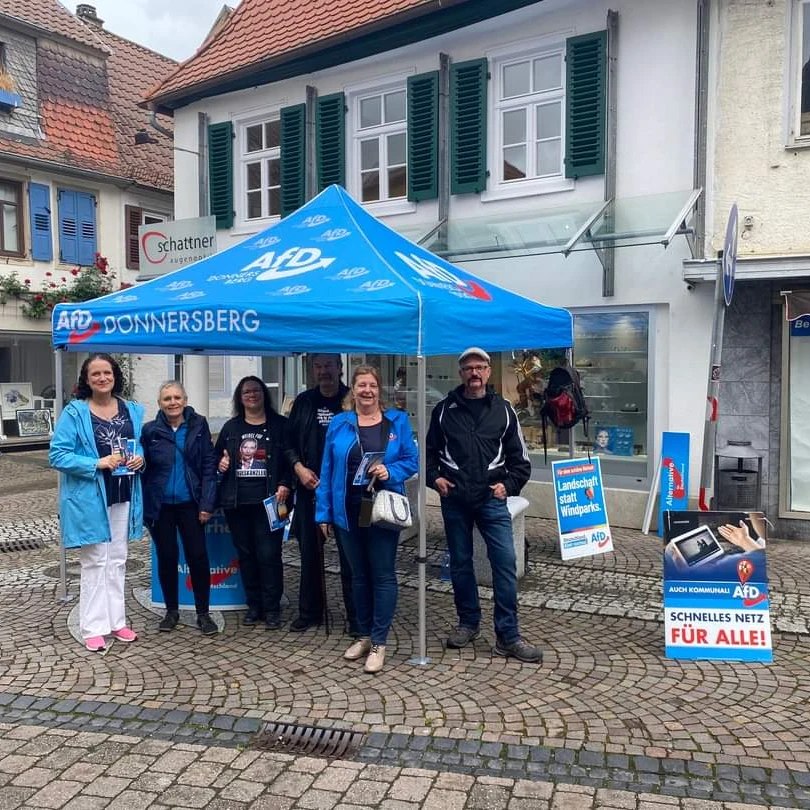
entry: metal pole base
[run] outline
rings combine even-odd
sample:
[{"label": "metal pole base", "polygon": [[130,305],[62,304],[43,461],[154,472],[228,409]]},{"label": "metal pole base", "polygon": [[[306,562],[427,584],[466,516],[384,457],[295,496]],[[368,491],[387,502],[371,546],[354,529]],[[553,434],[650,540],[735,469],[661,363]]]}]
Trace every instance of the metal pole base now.
[{"label": "metal pole base", "polygon": [[56,601],[62,604],[67,604],[71,602],[76,599],[76,595],[72,593],[66,592],[68,593],[58,592]]},{"label": "metal pole base", "polygon": [[416,656],[408,659],[407,663],[412,665],[421,666],[426,666],[432,664],[432,660],[429,656],[422,657]]}]

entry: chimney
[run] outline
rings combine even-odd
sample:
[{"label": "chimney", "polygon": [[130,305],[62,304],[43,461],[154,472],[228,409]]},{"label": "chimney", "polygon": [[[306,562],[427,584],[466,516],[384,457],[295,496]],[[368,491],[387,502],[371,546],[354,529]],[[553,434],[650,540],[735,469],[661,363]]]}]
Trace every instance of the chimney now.
[{"label": "chimney", "polygon": [[97,16],[95,6],[88,4],[78,4],[76,10],[76,16],[84,22],[93,27],[102,28],[104,21]]}]

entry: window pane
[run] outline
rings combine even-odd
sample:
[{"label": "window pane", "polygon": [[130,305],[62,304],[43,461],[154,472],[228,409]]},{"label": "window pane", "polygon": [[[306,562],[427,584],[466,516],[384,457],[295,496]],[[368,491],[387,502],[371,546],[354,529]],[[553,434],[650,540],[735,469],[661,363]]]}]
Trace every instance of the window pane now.
[{"label": "window pane", "polygon": [[265,148],[277,148],[280,144],[280,120],[265,122]]},{"label": "window pane", "polygon": [[407,188],[406,168],[402,166],[395,168],[389,169],[388,174],[388,198],[401,198],[406,196]]},{"label": "window pane", "polygon": [[267,161],[268,173],[267,182],[268,186],[276,186],[280,185],[280,159],[270,159]]},{"label": "window pane", "polygon": [[406,96],[405,91],[400,91],[393,93],[385,94],[385,121],[388,123],[398,121],[404,121],[406,116]]},{"label": "window pane", "polygon": [[17,200],[17,195],[16,188],[10,184],[0,183],[0,200],[11,202],[16,204]]},{"label": "window pane", "polygon": [[398,134],[388,136],[387,141],[387,163],[389,166],[398,165],[406,164],[406,136],[403,132]]},{"label": "window pane", "polygon": [[376,96],[360,100],[360,128],[378,125],[382,123],[381,114],[381,96]]},{"label": "window pane", "polygon": [[561,170],[561,139],[555,139],[539,142],[537,145],[537,174],[542,175],[559,174]]},{"label": "window pane", "polygon": [[526,149],[523,145],[518,147],[509,147],[504,149],[503,178],[505,181],[509,180],[522,179],[526,177]]},{"label": "window pane", "polygon": [[263,147],[262,126],[261,124],[247,127],[246,132],[246,152],[251,153],[249,152],[260,151]]},{"label": "window pane", "polygon": [[17,252],[19,248],[17,226],[17,209],[13,206],[4,205],[2,208],[2,224],[3,250],[11,252]]},{"label": "window pane", "polygon": [[506,145],[526,143],[526,109],[520,109],[503,113],[503,143]]},{"label": "window pane", "polygon": [[537,122],[536,121],[537,133],[537,139],[553,138],[561,136],[561,102],[541,105],[536,108]]},{"label": "window pane", "polygon": [[261,184],[261,163],[252,163],[247,165],[247,189],[251,190],[260,188]]},{"label": "window pane", "polygon": [[279,215],[281,210],[280,205],[280,188],[277,187],[268,189],[267,196],[268,194],[268,215]]},{"label": "window pane", "polygon": [[507,98],[530,93],[531,66],[528,61],[510,65],[503,67],[503,84],[502,97]]},{"label": "window pane", "polygon": [[534,92],[540,92],[558,88],[562,86],[561,75],[561,69],[562,63],[561,54],[554,55],[533,60],[533,74]]},{"label": "window pane", "polygon": [[247,218],[258,218],[262,216],[261,205],[261,191],[252,191],[247,193]]},{"label": "window pane", "polygon": [[360,145],[361,149],[361,170],[378,169],[380,164],[379,159],[379,142],[377,138],[361,141]]},{"label": "window pane", "polygon": [[379,174],[377,171],[371,171],[361,173],[362,185],[362,202],[376,201],[380,199]]}]

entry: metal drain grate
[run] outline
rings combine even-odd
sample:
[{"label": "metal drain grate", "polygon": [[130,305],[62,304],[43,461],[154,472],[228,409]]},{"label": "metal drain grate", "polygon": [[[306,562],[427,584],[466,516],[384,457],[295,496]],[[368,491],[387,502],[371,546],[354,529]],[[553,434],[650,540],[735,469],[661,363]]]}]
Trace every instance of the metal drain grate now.
[{"label": "metal drain grate", "polygon": [[298,753],[324,757],[343,757],[353,754],[360,746],[364,738],[363,734],[352,731],[296,724],[276,723],[268,723],[254,738],[250,747],[264,750],[283,751],[289,753]]},{"label": "metal drain grate", "polygon": [[4,540],[0,539],[0,553],[5,553],[14,552],[39,550],[45,547],[45,541],[35,538],[19,538],[17,539]]}]

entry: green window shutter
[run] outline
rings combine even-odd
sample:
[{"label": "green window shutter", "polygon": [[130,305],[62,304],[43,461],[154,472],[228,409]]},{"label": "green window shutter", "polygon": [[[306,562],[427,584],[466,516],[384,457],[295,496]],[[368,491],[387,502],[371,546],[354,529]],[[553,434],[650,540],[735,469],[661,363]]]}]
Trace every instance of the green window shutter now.
[{"label": "green window shutter", "polygon": [[320,191],[333,184],[345,186],[345,105],[344,96],[342,92],[318,98],[316,126],[316,150],[318,189]]},{"label": "green window shutter", "polygon": [[285,217],[296,210],[304,204],[306,195],[305,184],[306,162],[306,104],[300,104],[280,109],[280,171],[281,193],[281,216]]},{"label": "green window shutter", "polygon": [[485,189],[487,180],[486,151],[487,89],[488,69],[486,58],[451,65],[450,75],[451,119],[451,194],[479,193]]},{"label": "green window shutter", "polygon": [[605,168],[606,93],[607,73],[607,31],[601,31],[567,39],[566,62],[567,85],[566,90],[566,143],[565,176],[571,178],[604,174]]},{"label": "green window shutter", "polygon": [[210,213],[216,217],[216,225],[218,229],[231,228],[234,220],[233,201],[233,126],[231,121],[209,125],[208,130],[209,174],[209,201]]},{"label": "green window shutter", "polygon": [[408,200],[415,201],[434,199],[438,196],[438,101],[439,75],[438,71],[408,77],[407,86],[408,119],[407,124],[408,150]]}]

